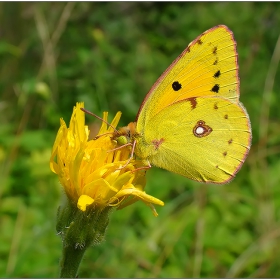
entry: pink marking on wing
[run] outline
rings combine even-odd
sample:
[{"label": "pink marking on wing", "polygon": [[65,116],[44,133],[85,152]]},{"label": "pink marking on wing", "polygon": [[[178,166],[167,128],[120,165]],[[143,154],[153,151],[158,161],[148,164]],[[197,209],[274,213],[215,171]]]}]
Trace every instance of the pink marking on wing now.
[{"label": "pink marking on wing", "polygon": [[159,150],[158,149],[163,142],[164,142],[164,138],[159,139],[161,140],[156,140],[156,139],[152,141],[153,146],[154,144],[155,150]]}]

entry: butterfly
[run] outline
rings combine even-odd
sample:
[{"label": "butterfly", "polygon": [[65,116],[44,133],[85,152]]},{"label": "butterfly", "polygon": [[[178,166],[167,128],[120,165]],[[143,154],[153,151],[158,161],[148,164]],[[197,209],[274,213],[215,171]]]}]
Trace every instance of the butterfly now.
[{"label": "butterfly", "polygon": [[232,31],[224,25],[218,25],[204,32],[193,41],[189,45],[158,79],[146,96],[139,110],[135,121],[115,132],[113,138],[121,145],[132,145],[132,152],[139,158],[147,161],[147,167],[156,166],[184,176],[195,181],[221,184],[232,180],[243,164],[249,152],[252,137],[250,121],[246,110],[239,100],[239,88],[238,57],[235,40]]}]

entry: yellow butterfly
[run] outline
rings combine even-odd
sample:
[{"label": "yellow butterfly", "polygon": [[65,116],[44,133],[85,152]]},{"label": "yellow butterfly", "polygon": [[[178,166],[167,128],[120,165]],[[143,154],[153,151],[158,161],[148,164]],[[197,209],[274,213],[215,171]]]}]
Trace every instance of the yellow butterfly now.
[{"label": "yellow butterfly", "polygon": [[244,107],[239,101],[239,82],[236,43],[232,33],[225,25],[218,25],[203,33],[190,43],[180,56],[171,64],[155,83],[145,98],[138,112],[136,121],[114,133],[113,138],[122,144],[128,144],[133,146],[132,151],[138,157],[148,161],[147,168],[153,165],[170,171],[200,182],[213,183],[225,183],[230,181],[242,166],[248,154],[251,144],[251,127],[249,117]]}]

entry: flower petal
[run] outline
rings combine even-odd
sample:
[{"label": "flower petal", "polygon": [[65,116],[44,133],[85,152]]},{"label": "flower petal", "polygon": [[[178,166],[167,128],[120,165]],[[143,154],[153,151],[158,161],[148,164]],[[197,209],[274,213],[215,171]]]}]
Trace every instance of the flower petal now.
[{"label": "flower petal", "polygon": [[94,203],[94,199],[89,196],[85,195],[81,195],[78,200],[77,205],[77,206],[81,211],[85,211],[87,207],[88,206]]}]

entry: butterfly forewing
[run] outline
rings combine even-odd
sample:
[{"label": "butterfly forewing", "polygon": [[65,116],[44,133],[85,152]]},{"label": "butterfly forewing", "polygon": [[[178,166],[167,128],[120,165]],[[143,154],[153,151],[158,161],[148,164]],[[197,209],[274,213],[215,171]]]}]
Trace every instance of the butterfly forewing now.
[{"label": "butterfly forewing", "polygon": [[232,32],[225,26],[221,25],[213,28],[205,32],[192,42],[189,45],[185,50],[170,66],[157,81],[147,95],[138,113],[138,127],[141,129],[145,122],[169,105],[183,99],[194,97],[213,96],[219,96],[230,99],[233,102],[238,102],[239,96],[239,83],[236,45]]}]

